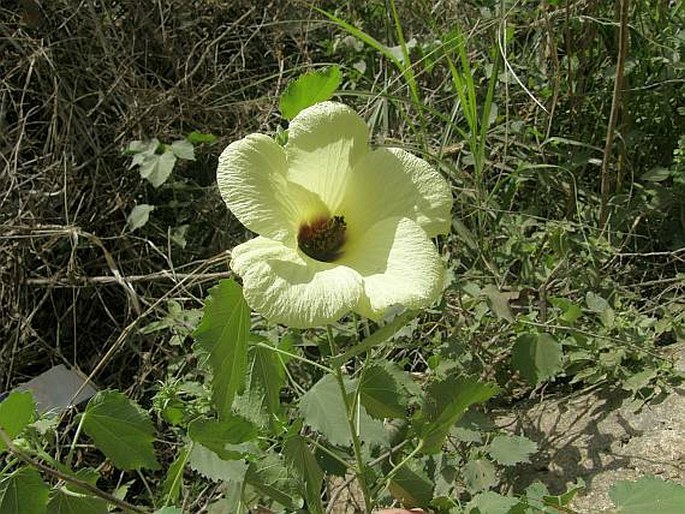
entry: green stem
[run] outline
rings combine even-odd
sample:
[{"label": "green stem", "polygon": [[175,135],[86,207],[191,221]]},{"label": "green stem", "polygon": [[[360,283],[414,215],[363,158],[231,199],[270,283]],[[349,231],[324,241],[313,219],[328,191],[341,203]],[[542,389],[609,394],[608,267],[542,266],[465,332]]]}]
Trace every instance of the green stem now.
[{"label": "green stem", "polygon": [[[346,415],[352,440],[356,463],[356,467],[355,474],[363,494],[366,514],[372,514],[372,504],[370,490],[364,474],[364,465],[359,436],[354,414],[356,401],[351,405],[348,397],[341,366],[336,365],[334,371],[335,376],[342,396],[346,411]],[[332,357],[337,352],[331,328],[327,325],[327,332],[328,340]]]},{"label": "green stem", "polygon": [[333,369],[301,356],[278,348],[265,343],[257,342],[253,344],[255,346],[267,349],[277,353],[285,355],[289,357],[300,361],[316,367],[327,373],[333,373]]},{"label": "green stem", "polygon": [[422,449],[424,444],[423,440],[419,440],[419,442],[415,449],[410,452],[405,458],[392,468],[386,476],[386,487],[392,479],[397,472],[419,453]]}]

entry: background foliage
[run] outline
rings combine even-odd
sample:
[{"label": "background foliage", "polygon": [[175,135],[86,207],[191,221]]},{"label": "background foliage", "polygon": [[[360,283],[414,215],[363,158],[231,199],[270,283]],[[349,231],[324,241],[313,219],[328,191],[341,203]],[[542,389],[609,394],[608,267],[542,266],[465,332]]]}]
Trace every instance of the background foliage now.
[{"label": "background foliage", "polygon": [[[32,423],[32,404],[23,397],[11,396],[0,405],[13,424],[0,423],[31,458],[82,480],[65,485],[57,475],[21,465],[6,453],[0,486],[0,512],[12,512],[13,494],[28,495],[47,511],[105,512],[107,502],[87,489],[87,484],[146,508],[180,505],[189,512],[234,508],[245,496],[231,484],[248,483],[253,504],[268,500],[289,507],[329,508],[347,494],[352,505],[356,495],[339,463],[350,432],[324,415],[334,375],[309,364],[333,357],[324,333],[288,331],[254,322],[252,335],[241,335],[249,383],[241,376],[223,390],[211,389],[213,348],[200,321],[202,301],[227,271],[228,251],[250,235],[226,210],[213,184],[217,158],[224,145],[252,131],[282,134],[291,115],[279,102],[288,84],[307,71],[326,71],[323,88],[340,73],[337,98],[355,107],[369,120],[377,145],[401,145],[429,160],[449,178],[455,194],[453,233],[439,242],[452,276],[443,301],[375,342],[371,354],[354,353],[344,360],[351,390],[360,391],[370,441],[380,447],[416,437],[429,442],[425,456],[394,472],[387,496],[448,511],[506,512],[515,508],[540,510],[571,499],[538,483],[512,492],[505,477],[537,451],[531,442],[498,430],[476,409],[453,428],[459,409],[429,407],[455,376],[500,388],[490,407],[509,408],[537,392],[568,394],[588,386],[619,388],[643,401],[661,397],[679,377],[661,350],[684,339],[683,260],[685,253],[685,13],[679,4],[660,0],[630,3],[622,96],[614,103],[614,81],[621,57],[619,3],[572,1],[375,2],[317,3],[315,9],[301,2],[171,1],[151,6],[131,1],[20,0],[0,7],[0,145],[3,172],[0,176],[0,390],[7,390],[55,364],[65,363],[89,372],[104,392],[84,410],[47,424]],[[131,461],[121,461],[122,448],[109,448],[102,433],[114,421],[100,416],[117,411],[136,427],[133,443],[147,449]],[[377,328],[349,318],[334,328],[342,352]],[[628,512],[635,495],[618,488],[614,502]],[[229,444],[212,417],[214,409],[233,435]],[[603,169],[610,181],[603,220],[601,181]],[[612,108],[617,120],[612,146],[605,148]],[[387,431],[377,429],[383,417],[400,420]],[[380,460],[374,481],[393,471]],[[316,432],[324,435],[321,447],[310,445]],[[450,451],[432,454],[441,447],[448,436]],[[405,417],[418,432],[406,434]]]}]

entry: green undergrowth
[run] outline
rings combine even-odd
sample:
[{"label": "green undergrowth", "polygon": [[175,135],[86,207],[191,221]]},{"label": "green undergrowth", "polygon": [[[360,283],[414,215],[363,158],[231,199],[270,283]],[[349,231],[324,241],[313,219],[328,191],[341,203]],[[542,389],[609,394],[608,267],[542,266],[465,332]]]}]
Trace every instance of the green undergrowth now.
[{"label": "green undergrowth", "polygon": [[[540,445],[526,435],[498,428],[490,409],[517,409],[520,399],[579,394],[594,387],[620,391],[641,404],[662,399],[684,378],[667,353],[685,340],[685,110],[685,11],[658,1],[631,5],[628,53],[614,145],[604,152],[617,66],[619,24],[613,6],[592,2],[461,2],[434,7],[432,3],[374,2],[322,3],[312,8],[292,2],[260,17],[250,10],[235,39],[225,25],[229,8],[218,2],[202,1],[196,19],[186,4],[177,1],[164,24],[118,2],[108,3],[105,15],[91,10],[78,27],[88,36],[91,22],[101,40],[88,65],[104,67],[89,80],[109,75],[112,55],[134,47],[136,61],[111,86],[93,128],[98,140],[65,156],[64,139],[47,139],[48,156],[60,165],[45,165],[40,182],[19,166],[8,167],[17,184],[28,176],[52,203],[51,188],[83,174],[72,190],[96,192],[58,206],[18,196],[37,213],[3,218],[8,235],[34,242],[17,248],[32,266],[30,291],[7,297],[8,331],[29,339],[1,367],[8,388],[36,374],[35,363],[67,362],[89,372],[102,363],[101,391],[84,407],[55,419],[37,415],[30,394],[14,392],[0,404],[0,514],[10,513],[199,512],[352,512],[392,503],[447,513],[573,512],[572,500],[584,484],[569,476],[565,490],[552,490],[539,481],[520,491],[507,485],[520,464],[534,462]],[[350,315],[326,330],[297,330],[271,326],[250,313],[238,284],[229,278],[226,250],[248,238],[247,232],[224,209],[212,181],[218,155],[226,144],[250,132],[269,132],[280,142],[287,141],[287,121],[308,105],[331,97],[352,106],[368,120],[376,146],[402,146],[426,159],[448,178],[455,198],[452,232],[437,242],[449,272],[442,300],[421,313],[397,312],[377,324]],[[635,484],[617,483],[609,493],[617,512],[646,512],[658,494],[665,514],[682,506],[683,488],[648,476]],[[60,111],[55,119],[47,111],[23,141],[16,128],[1,142],[16,149],[15,162],[34,159],[49,120],[60,126],[68,116]],[[13,18],[14,41],[30,49],[61,29],[26,15]],[[113,37],[128,15],[145,27],[146,52],[132,35]],[[26,70],[7,97],[18,106],[23,81],[31,79],[25,51],[16,62]],[[605,158],[611,179],[606,220],[602,215],[601,175]],[[107,108],[128,116],[115,134],[104,116]],[[75,100],[74,117],[83,124],[95,106]],[[184,47],[189,25],[207,53]],[[62,88],[76,86],[76,78],[61,69],[54,75]],[[42,60],[35,71],[42,87],[50,86]],[[37,85],[24,99],[43,106]],[[75,168],[93,158],[93,177]],[[22,308],[30,330],[13,321]],[[49,62],[65,65],[57,45]],[[185,64],[175,62],[181,51],[194,52]],[[123,272],[137,278],[105,280]],[[53,43],[74,44],[65,34]]]}]

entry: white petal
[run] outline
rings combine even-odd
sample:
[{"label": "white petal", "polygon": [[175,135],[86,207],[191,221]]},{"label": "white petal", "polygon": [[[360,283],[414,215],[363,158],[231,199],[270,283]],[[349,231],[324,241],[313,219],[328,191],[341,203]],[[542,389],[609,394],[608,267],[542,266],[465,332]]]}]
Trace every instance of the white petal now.
[{"label": "white petal", "polygon": [[335,102],[323,102],[303,110],[291,121],[288,131],[288,142],[286,146],[288,165],[288,179],[305,187],[319,196],[332,212],[336,211],[342,200],[349,173],[356,164],[368,151],[369,130],[363,119],[349,107]]},{"label": "white petal", "polygon": [[381,148],[368,153],[353,169],[339,213],[345,216],[352,237],[355,230],[362,231],[384,218],[393,217],[407,217],[417,222],[430,237],[449,231],[451,223],[452,196],[448,183],[436,170],[425,161],[401,149],[393,148],[387,149]]},{"label": "white petal", "polygon": [[362,280],[358,273],[347,267],[332,263],[326,263],[313,260],[297,250],[270,239],[258,237],[236,247],[232,251],[231,268],[242,277],[244,295],[249,305],[271,322],[282,323],[295,328],[305,328],[324,325],[337,320],[356,306],[362,294]]},{"label": "white petal", "polygon": [[316,196],[297,185],[288,183],[286,176],[286,160],[285,151],[273,139],[261,134],[252,134],[229,145],[220,155],[217,173],[217,182],[223,199],[233,214],[250,230],[266,237],[284,241],[292,241],[296,236],[299,223],[305,213],[313,212],[319,215],[327,215],[327,210]]},{"label": "white petal", "polygon": [[405,218],[387,218],[374,225],[356,240],[350,241],[339,263],[351,267],[363,277],[364,294],[355,311],[372,319],[380,319],[391,306],[398,305],[413,309],[426,307],[436,300],[442,291],[444,276],[444,266],[435,247],[424,231],[415,221]]}]

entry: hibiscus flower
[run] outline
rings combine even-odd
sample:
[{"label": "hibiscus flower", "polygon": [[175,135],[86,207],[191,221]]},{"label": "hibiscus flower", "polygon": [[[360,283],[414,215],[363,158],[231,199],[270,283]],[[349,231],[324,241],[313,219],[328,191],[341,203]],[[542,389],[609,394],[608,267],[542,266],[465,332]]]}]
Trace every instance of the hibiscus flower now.
[{"label": "hibiscus flower", "polygon": [[404,150],[396,148],[369,148],[369,128],[356,112],[341,103],[323,102],[303,110],[290,122],[287,142],[283,147],[264,134],[251,134],[229,145],[220,156],[216,180],[224,201],[237,219],[259,236],[233,248],[231,267],[242,279],[245,298],[250,307],[271,321],[299,328],[313,327],[333,322],[351,311],[378,321],[394,306],[416,309],[428,306],[441,294],[445,268],[431,238],[449,231],[452,200],[449,185],[443,177],[425,161]]}]

